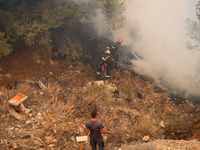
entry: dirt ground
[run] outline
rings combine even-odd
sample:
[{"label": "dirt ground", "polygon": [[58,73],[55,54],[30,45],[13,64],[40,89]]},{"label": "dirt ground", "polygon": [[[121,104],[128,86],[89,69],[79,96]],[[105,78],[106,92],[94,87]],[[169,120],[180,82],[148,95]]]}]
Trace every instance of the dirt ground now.
[{"label": "dirt ground", "polygon": [[[14,81],[19,81],[23,80],[27,78],[33,78],[37,79],[46,78],[50,78],[50,77],[54,78],[59,75],[62,71],[61,69],[61,65],[55,62],[51,61],[51,54],[50,50],[37,46],[33,46],[27,49],[28,48],[20,48],[20,45],[15,47],[15,51],[12,53],[7,57],[0,60],[0,85],[8,86],[8,82],[12,85],[16,82]],[[40,58],[37,58],[37,54],[40,55]]]},{"label": "dirt ground", "polygon": [[[0,61],[1,74],[0,83],[1,87],[0,128],[0,148],[5,149],[39,149],[43,150],[48,143],[48,139],[52,139],[55,135],[64,129],[71,115],[79,110],[93,99],[95,100],[69,121],[68,125],[71,127],[81,123],[90,118],[90,110],[95,107],[100,114],[98,119],[102,121],[105,128],[127,143],[124,144],[111,135],[105,135],[106,138],[105,147],[110,150],[116,149],[117,150],[138,149],[142,147],[141,145],[137,147],[133,147],[133,145],[144,144],[144,149],[153,150],[167,150],[167,148],[188,150],[192,149],[199,150],[200,132],[199,126],[200,116],[200,109],[199,105],[193,105],[191,101],[180,99],[178,104],[174,102],[171,94],[157,87],[149,80],[131,71],[124,69],[119,69],[111,71],[112,79],[106,89],[93,83],[95,76],[95,69],[88,65],[79,62],[59,61],[51,61],[51,52],[38,47],[32,47],[23,51],[19,51],[20,45],[17,51],[13,52],[9,57]],[[23,120],[19,121],[12,117],[5,108],[6,101],[22,91],[30,97],[24,104],[31,111]],[[85,135],[80,127],[64,133],[58,143],[58,149],[72,149],[77,150],[82,148],[88,150],[88,143],[80,143],[76,142],[75,137]],[[47,88],[44,90],[34,84],[27,83],[26,78],[30,81],[36,82],[40,79]],[[55,141],[50,144],[48,149],[55,149]],[[150,139],[143,140],[147,135]],[[104,89],[101,95],[98,94]],[[16,80],[18,84],[14,86]],[[37,49],[35,53],[32,52]]]}]

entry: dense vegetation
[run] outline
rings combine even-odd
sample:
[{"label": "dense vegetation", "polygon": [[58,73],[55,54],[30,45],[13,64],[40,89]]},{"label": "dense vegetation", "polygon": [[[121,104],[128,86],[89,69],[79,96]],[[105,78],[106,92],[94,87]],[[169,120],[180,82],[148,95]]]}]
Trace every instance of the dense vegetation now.
[{"label": "dense vegetation", "polygon": [[105,20],[110,28],[114,30],[118,29],[123,26],[125,18],[123,15],[125,9],[124,0],[86,0],[84,1],[78,0],[19,0],[15,1],[9,0],[0,0],[0,58],[9,54],[12,50],[12,44],[19,41],[24,43],[24,45],[32,46],[33,44],[46,45],[50,46],[53,43],[52,38],[52,34],[57,31],[58,28],[62,30],[67,29],[69,30],[82,19],[90,19],[91,16],[95,16],[99,11],[103,13],[105,17]]}]

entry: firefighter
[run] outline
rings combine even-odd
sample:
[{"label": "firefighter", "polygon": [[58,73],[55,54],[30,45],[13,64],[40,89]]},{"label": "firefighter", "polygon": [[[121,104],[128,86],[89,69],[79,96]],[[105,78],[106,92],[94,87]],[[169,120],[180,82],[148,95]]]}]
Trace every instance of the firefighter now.
[{"label": "firefighter", "polygon": [[122,42],[123,44],[123,39],[120,38],[116,41],[118,42],[115,42],[112,46],[111,50],[111,54],[112,54],[114,58],[113,67],[114,69],[117,68],[118,58],[118,50],[121,46]]},{"label": "firefighter", "polygon": [[112,67],[113,59],[113,57],[110,51],[110,47],[106,47],[106,50],[103,56],[102,57],[101,63],[97,69],[96,79],[99,80],[101,79],[101,72],[104,71],[105,71],[106,80],[110,79],[110,71]]}]

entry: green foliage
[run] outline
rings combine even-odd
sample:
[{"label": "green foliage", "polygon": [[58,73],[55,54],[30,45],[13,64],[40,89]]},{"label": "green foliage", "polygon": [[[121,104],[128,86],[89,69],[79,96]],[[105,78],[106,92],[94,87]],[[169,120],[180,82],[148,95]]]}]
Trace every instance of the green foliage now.
[{"label": "green foliage", "polygon": [[[105,21],[108,25],[108,26],[114,30],[118,29],[123,26],[125,18],[123,15],[125,8],[124,0],[97,0],[81,1],[75,2],[72,0],[65,1],[61,0],[33,0],[19,0],[17,1],[0,1],[0,31],[5,32],[6,36],[6,39],[1,40],[1,52],[0,57],[5,56],[11,52],[10,45],[6,43],[13,43],[18,40],[23,41],[26,45],[30,46],[36,44],[48,46],[52,44],[52,33],[58,30],[70,30],[70,28],[75,28],[74,25],[78,23],[82,18],[87,18],[93,16],[101,11],[105,17]],[[72,58],[72,60],[79,60],[85,57],[89,57],[81,46],[77,46],[75,45],[63,47],[62,44],[57,46],[61,54],[68,57]]]},{"label": "green foliage", "polygon": [[[82,14],[79,10],[77,5],[76,5],[71,2],[61,3],[57,3],[56,1],[50,0],[45,0],[43,1],[36,1],[33,3],[28,2],[24,1],[21,5],[15,6],[13,6],[13,8],[10,8],[12,13],[9,14],[10,20],[6,23],[5,28],[8,34],[8,36],[9,40],[14,41],[18,39],[23,40],[24,40],[26,44],[31,46],[32,45],[36,43],[45,45],[49,45],[51,42],[51,30],[54,29],[58,28],[62,26],[71,25],[75,22],[79,20]],[[12,10],[16,6],[17,8],[14,13]]]},{"label": "green foliage", "polygon": [[125,19],[126,19],[124,15],[124,11],[126,10],[126,6],[125,5],[124,0],[90,0],[90,4],[92,7],[92,8],[97,10],[100,9],[103,13],[104,14],[106,23],[108,24],[111,29],[116,30],[121,28],[122,27],[123,27]]},{"label": "green foliage", "polygon": [[186,37],[187,35],[190,39],[187,41],[186,42],[186,47],[190,49],[197,48],[200,46],[200,24],[191,20],[192,19],[186,19],[185,24],[186,22],[186,29],[185,27],[186,31]]},{"label": "green foliage", "polygon": [[0,32],[0,58],[4,57],[2,56],[7,56],[9,53],[10,55],[10,53],[12,50],[11,45],[6,41],[8,40],[4,38],[5,34],[5,33]]},{"label": "green foliage", "polygon": [[62,55],[62,57],[66,57],[70,59],[75,61],[76,60],[81,60],[82,57],[84,57],[84,52],[81,46],[77,44],[73,43],[69,44],[71,45],[64,45],[60,50],[59,48],[58,53]]}]

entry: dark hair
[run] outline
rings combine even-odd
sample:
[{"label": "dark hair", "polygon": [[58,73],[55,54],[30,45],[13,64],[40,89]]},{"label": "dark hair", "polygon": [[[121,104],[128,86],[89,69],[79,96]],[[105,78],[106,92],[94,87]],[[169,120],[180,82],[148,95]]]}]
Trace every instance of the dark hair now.
[{"label": "dark hair", "polygon": [[97,111],[95,110],[94,109],[91,113],[91,117],[94,118],[97,116]]}]

